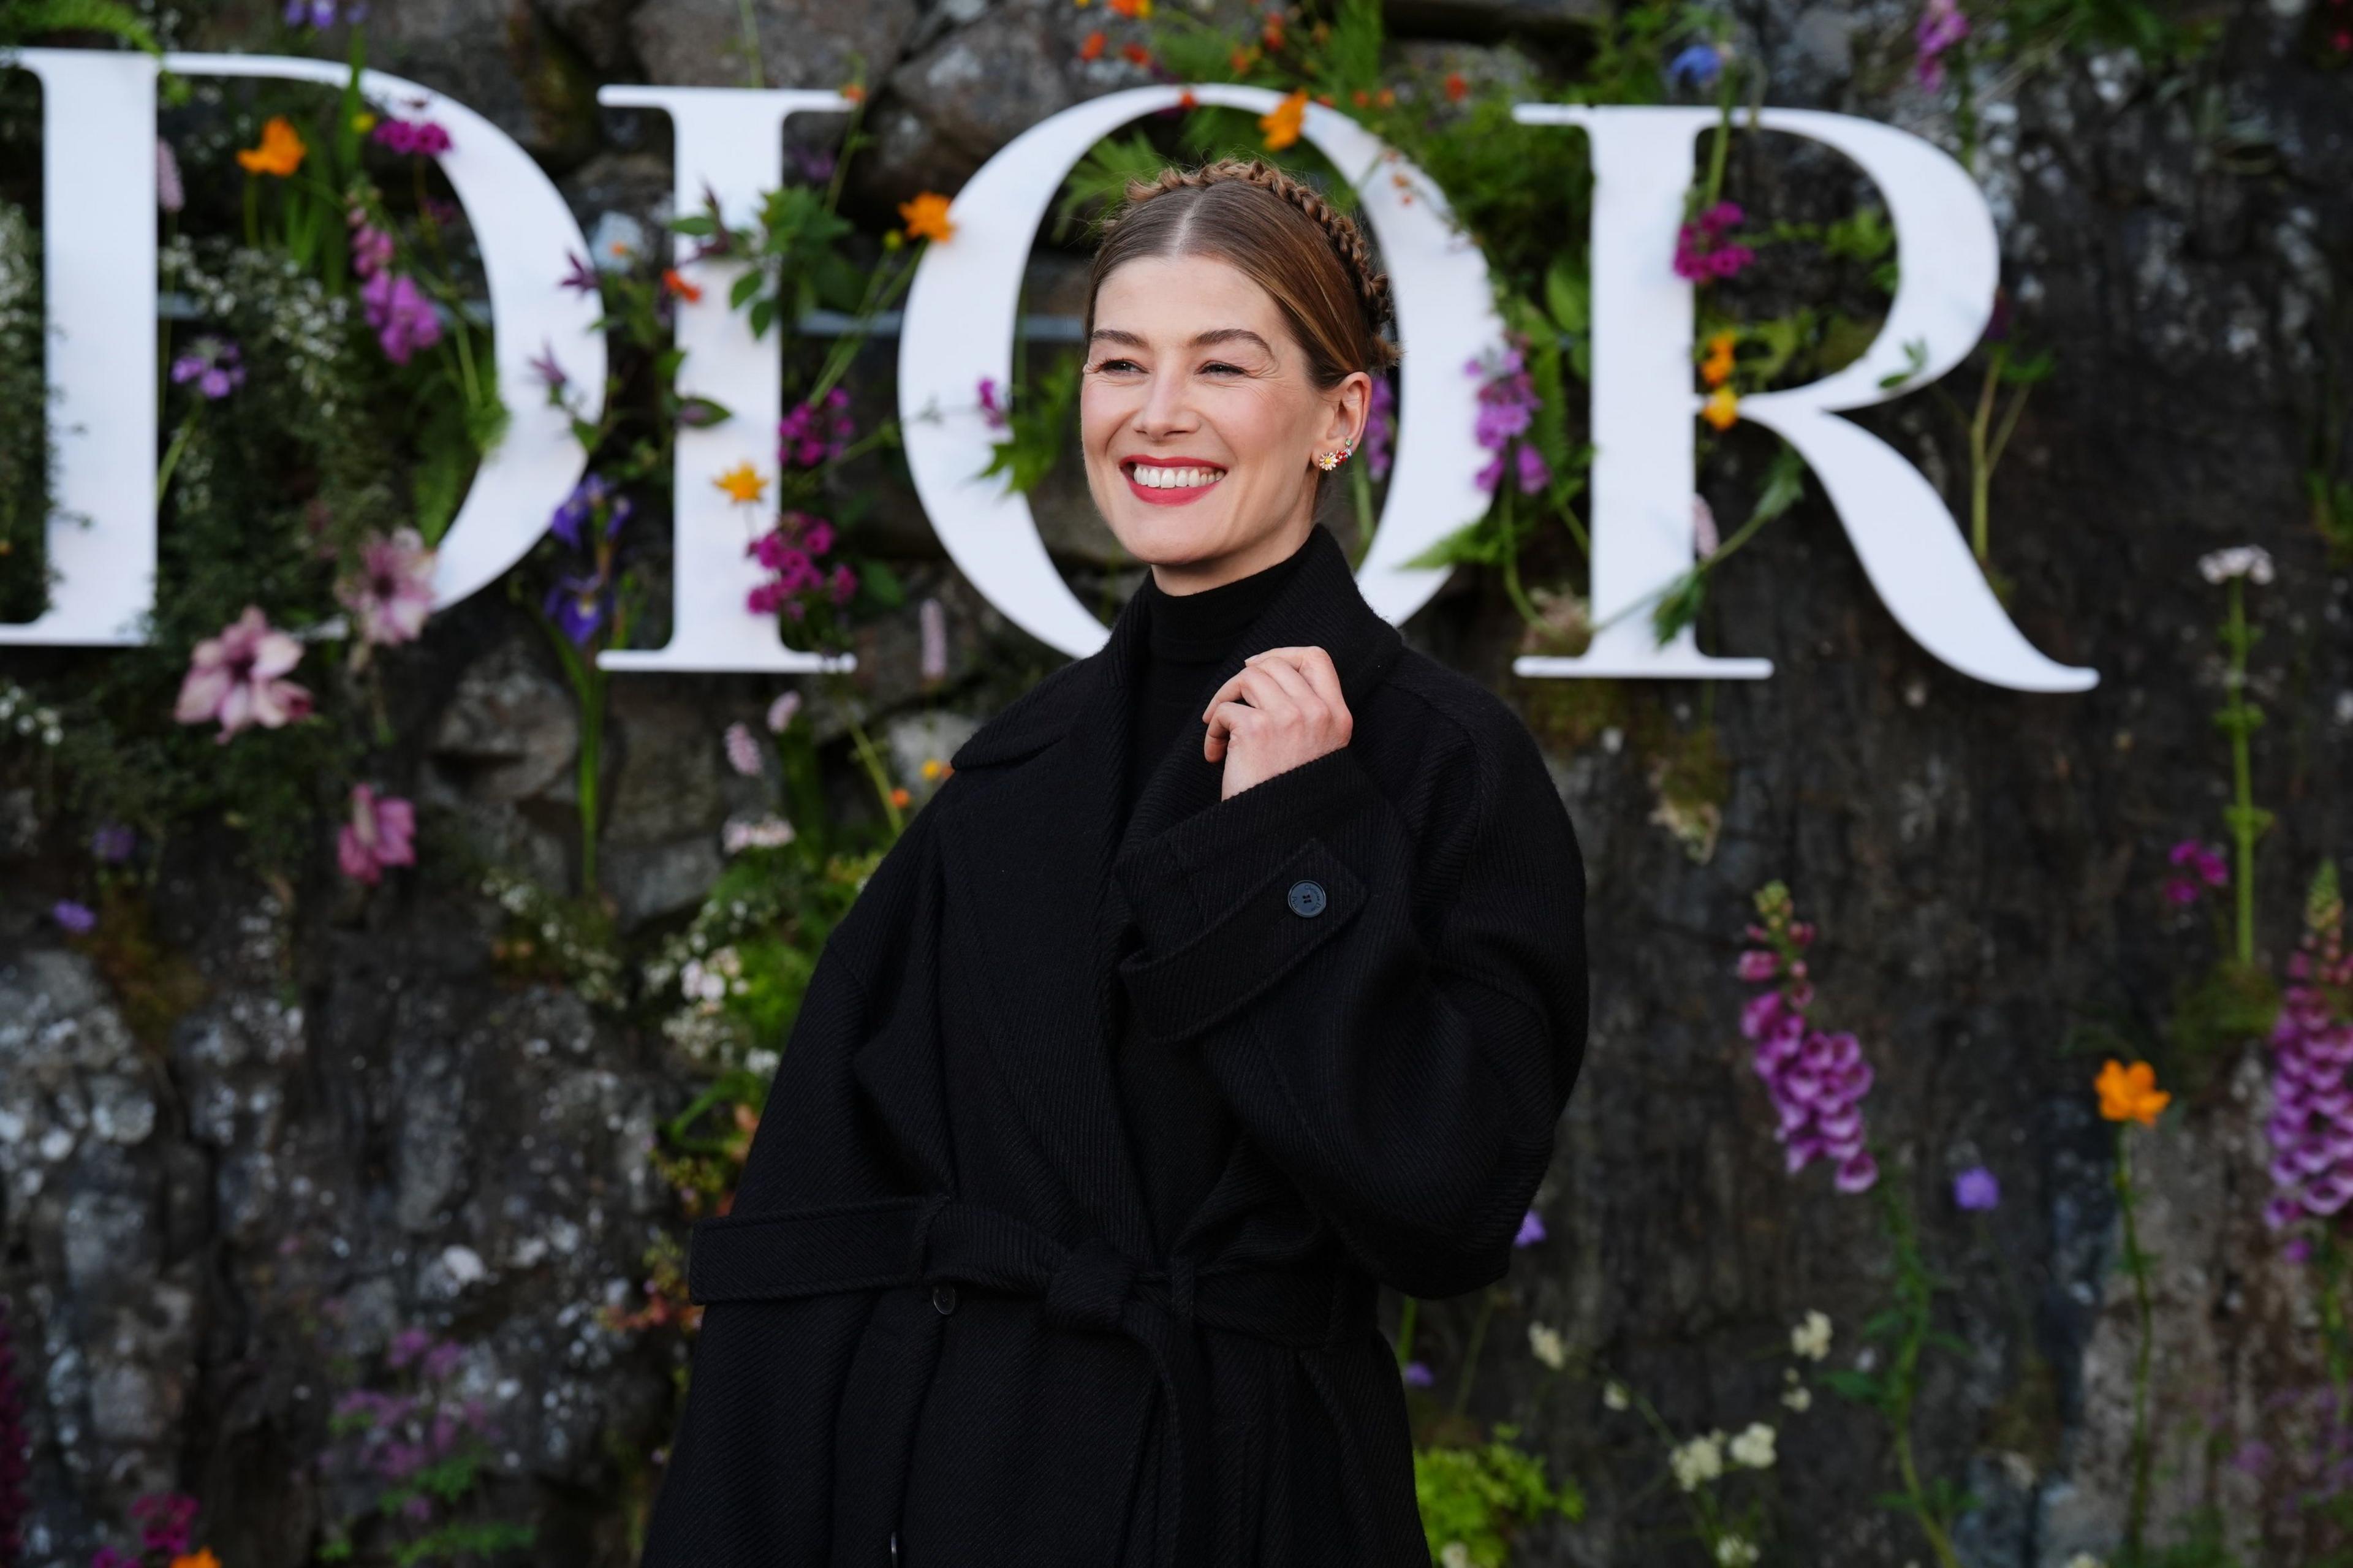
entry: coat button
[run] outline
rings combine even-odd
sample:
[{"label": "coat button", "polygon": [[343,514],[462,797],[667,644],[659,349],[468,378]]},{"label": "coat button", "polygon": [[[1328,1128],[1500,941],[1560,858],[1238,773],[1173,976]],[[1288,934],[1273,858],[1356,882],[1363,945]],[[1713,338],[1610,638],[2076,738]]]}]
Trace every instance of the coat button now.
[{"label": "coat button", "polygon": [[933,1288],[931,1299],[935,1310],[944,1315],[953,1313],[956,1305],[956,1293],[953,1284],[940,1283]]},{"label": "coat button", "polygon": [[1303,879],[1292,885],[1288,892],[1288,906],[1293,912],[1304,917],[1313,917],[1320,914],[1327,903],[1325,890],[1319,883],[1311,879]]}]

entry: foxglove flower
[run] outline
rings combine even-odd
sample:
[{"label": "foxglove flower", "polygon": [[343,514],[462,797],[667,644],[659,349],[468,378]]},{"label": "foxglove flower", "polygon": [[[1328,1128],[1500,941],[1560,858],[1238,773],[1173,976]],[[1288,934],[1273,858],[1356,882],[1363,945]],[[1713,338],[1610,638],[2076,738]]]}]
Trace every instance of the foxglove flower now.
[{"label": "foxglove flower", "polygon": [[310,713],[312,699],[306,688],[282,678],[301,660],[302,647],[293,637],[270,627],[259,606],[248,605],[239,618],[195,646],[174,709],[174,720],[186,724],[216,720],[222,725],[216,741],[223,744],[242,729],[256,724],[275,729]]},{"label": "foxglove flower", "polygon": [[2270,1171],[2275,1191],[2263,1215],[2274,1230],[2303,1218],[2329,1219],[2353,1201],[2353,1085],[2348,1085],[2348,1066],[2353,1066],[2353,1020],[2340,1001],[2353,985],[2353,959],[2344,949],[2343,905],[2333,877],[2325,872],[2308,901],[2306,936],[2288,963],[2289,978],[2271,1037],[2273,1107],[2266,1129],[2274,1154]]},{"label": "foxglove flower", "polygon": [[765,715],[765,721],[772,733],[781,734],[799,710],[802,702],[801,693],[797,689],[788,689],[778,696],[771,704]]},{"label": "foxglove flower", "polygon": [[1520,440],[1515,455],[1508,448],[1529,429],[1539,403],[1516,342],[1465,362],[1466,373],[1481,379],[1473,438],[1496,455],[1476,475],[1476,483],[1491,492],[1497,489],[1508,461],[1514,464],[1518,485],[1523,493],[1534,493],[1550,480],[1549,467],[1531,445]]},{"label": "foxglove flower", "polygon": [[1915,26],[1915,79],[1931,92],[1941,87],[1944,75],[1941,55],[1969,35],[1970,24],[1955,0],[1927,0]]},{"label": "foxglove flower", "polygon": [[361,571],[338,585],[337,597],[356,616],[362,639],[371,645],[385,645],[412,640],[418,637],[434,605],[433,576],[437,553],[425,548],[419,531],[405,526],[388,536],[375,537],[363,546]]},{"label": "foxglove flower", "polygon": [[1795,920],[1787,889],[1778,881],[1759,891],[1756,900],[1765,923],[1749,927],[1748,935],[1760,945],[1743,953],[1736,969],[1742,978],[1771,985],[1745,1005],[1739,1026],[1744,1036],[1756,1043],[1751,1065],[1764,1081],[1777,1117],[1775,1138],[1784,1144],[1787,1169],[1793,1174],[1819,1157],[1834,1163],[1834,1185],[1841,1193],[1859,1193],[1874,1184],[1878,1173],[1875,1159],[1865,1145],[1860,1103],[1873,1083],[1873,1071],[1852,1033],[1825,1031],[1812,1025],[1806,1014],[1814,994],[1803,954],[1813,935],[1812,927]]},{"label": "foxglove flower", "polygon": [[1363,445],[1368,473],[1375,480],[1386,478],[1392,464],[1396,423],[1396,391],[1392,379],[1385,375],[1374,381],[1363,437]]},{"label": "foxglove flower", "polygon": [[158,137],[156,143],[156,184],[158,207],[167,214],[177,214],[184,209],[185,201],[184,179],[175,153],[168,142]]},{"label": "foxglove flower", "polygon": [[758,777],[763,772],[761,753],[747,726],[739,721],[728,725],[723,736],[724,750],[732,769],[741,776]]},{"label": "foxglove flower", "polygon": [[400,797],[378,796],[371,785],[361,784],[353,785],[350,797],[350,819],[341,827],[338,837],[338,863],[344,875],[372,886],[379,884],[385,867],[415,865],[413,804]]},{"label": "foxglove flower", "polygon": [[429,347],[440,340],[440,322],[431,305],[409,276],[379,270],[364,284],[361,292],[368,323],[376,332],[385,354],[396,363],[406,365],[418,349]]}]

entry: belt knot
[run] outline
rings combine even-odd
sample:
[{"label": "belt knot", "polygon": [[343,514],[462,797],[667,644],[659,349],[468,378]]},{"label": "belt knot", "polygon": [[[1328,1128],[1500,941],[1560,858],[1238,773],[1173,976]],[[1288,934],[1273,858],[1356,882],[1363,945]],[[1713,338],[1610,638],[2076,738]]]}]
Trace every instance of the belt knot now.
[{"label": "belt knot", "polygon": [[1119,1331],[1122,1309],[1129,1295],[1135,1277],[1134,1264],[1101,1237],[1092,1237],[1070,1250],[1053,1270],[1044,1299],[1044,1314],[1049,1321],[1065,1327],[1099,1331]]}]

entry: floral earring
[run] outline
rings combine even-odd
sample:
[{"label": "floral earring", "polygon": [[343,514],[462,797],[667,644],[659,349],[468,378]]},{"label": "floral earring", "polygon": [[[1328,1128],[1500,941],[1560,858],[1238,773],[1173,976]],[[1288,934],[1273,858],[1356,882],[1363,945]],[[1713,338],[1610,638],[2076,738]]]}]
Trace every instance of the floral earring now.
[{"label": "floral earring", "polygon": [[1319,467],[1327,472],[1336,468],[1339,464],[1353,454],[1356,442],[1352,437],[1345,444],[1343,449],[1337,452],[1318,453],[1314,459]]}]

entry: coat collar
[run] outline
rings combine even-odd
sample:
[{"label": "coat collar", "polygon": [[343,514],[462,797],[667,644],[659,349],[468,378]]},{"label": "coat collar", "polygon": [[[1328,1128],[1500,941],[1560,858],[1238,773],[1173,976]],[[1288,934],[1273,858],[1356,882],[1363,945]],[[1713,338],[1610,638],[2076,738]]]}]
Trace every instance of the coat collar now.
[{"label": "coat collar", "polygon": [[[1047,678],[970,737],[950,760],[956,772],[1018,763],[990,799],[984,830],[942,836],[968,913],[960,936],[974,944],[1001,996],[987,1028],[1015,1100],[1073,1195],[1120,1248],[1139,1258],[1163,1255],[1178,1237],[1155,1238],[1123,1118],[1112,1058],[1118,998],[1116,964],[1132,920],[1112,868],[1158,832],[1219,802],[1224,765],[1203,759],[1204,723],[1188,721],[1152,768],[1124,826],[1118,819],[1129,729],[1148,614],[1140,590],[1125,602],[1101,649]],[[1203,700],[1258,651],[1282,646],[1322,646],[1332,658],[1352,714],[1391,668],[1403,646],[1399,632],[1365,601],[1338,539],[1317,522],[1302,546],[1304,555],[1203,687]],[[979,906],[999,900],[1004,919]]]}]

